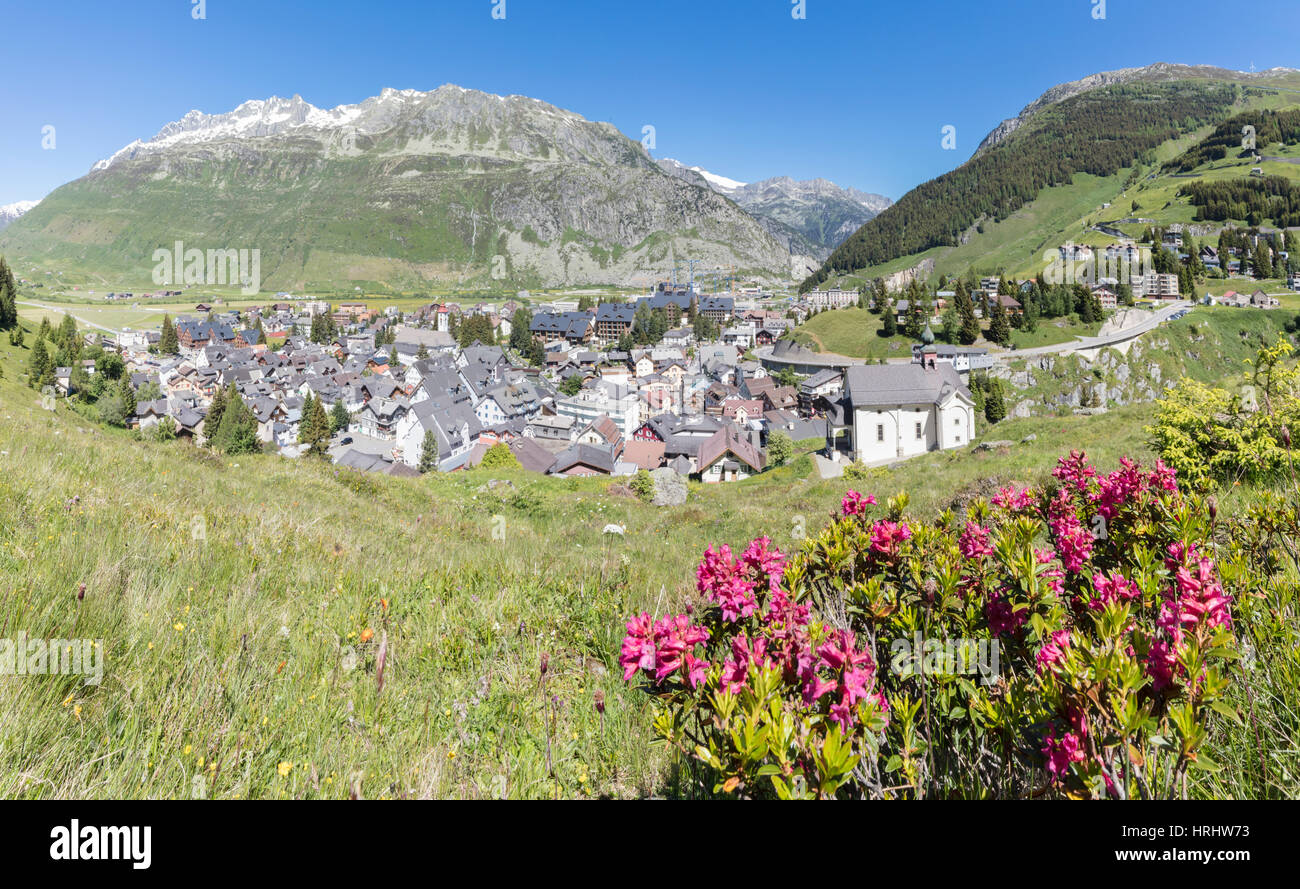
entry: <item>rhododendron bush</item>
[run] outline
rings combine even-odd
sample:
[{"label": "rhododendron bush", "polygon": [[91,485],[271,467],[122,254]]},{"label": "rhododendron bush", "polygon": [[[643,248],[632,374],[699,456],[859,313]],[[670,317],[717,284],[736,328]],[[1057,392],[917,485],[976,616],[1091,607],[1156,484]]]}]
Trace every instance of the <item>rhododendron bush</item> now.
[{"label": "rhododendron bush", "polygon": [[1235,566],[1229,584],[1216,563],[1213,507],[1179,489],[1173,470],[1159,462],[1148,469],[1126,459],[1115,472],[1100,473],[1078,452],[1060,460],[1048,485],[1008,489],[927,522],[907,516],[904,494],[880,506],[871,496],[849,491],[834,522],[789,558],[763,537],[737,553],[725,546],[707,548],[697,570],[697,595],[681,614],[632,617],[619,655],[625,677],[656,697],[655,730],[715,792],[748,796],[897,798],[1066,795],[1075,797],[1152,798],[1185,795],[1188,771],[1218,769],[1204,747],[1212,722],[1240,718],[1229,697],[1236,650],[1233,612],[1246,572]]}]

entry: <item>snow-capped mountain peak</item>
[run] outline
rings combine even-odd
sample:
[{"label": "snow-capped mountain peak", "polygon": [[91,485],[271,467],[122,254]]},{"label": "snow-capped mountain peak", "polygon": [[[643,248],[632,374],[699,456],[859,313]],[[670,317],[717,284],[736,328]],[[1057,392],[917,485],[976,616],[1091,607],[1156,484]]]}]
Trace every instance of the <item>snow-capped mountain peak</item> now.
[{"label": "snow-capped mountain peak", "polygon": [[3,229],[37,205],[39,201],[24,200],[15,202],[5,205],[0,205],[0,229]]},{"label": "snow-capped mountain peak", "polygon": [[[412,101],[431,95],[417,90],[384,88],[379,95],[351,105],[340,105],[331,109],[318,108],[297,95],[287,99],[274,96],[264,100],[247,100],[229,112],[214,114],[191,110],[178,120],[167,124],[150,140],[135,140],[109,157],[94,164],[91,171],[104,170],[120,159],[133,157],[143,151],[152,151],[176,145],[279,135],[295,129],[377,131],[387,125],[394,113]],[[459,89],[448,84],[440,89]]]},{"label": "snow-capped mountain peak", "polygon": [[744,187],[747,183],[735,180],[712,173],[698,166],[688,168],[698,173],[717,190],[722,192],[733,191]]}]

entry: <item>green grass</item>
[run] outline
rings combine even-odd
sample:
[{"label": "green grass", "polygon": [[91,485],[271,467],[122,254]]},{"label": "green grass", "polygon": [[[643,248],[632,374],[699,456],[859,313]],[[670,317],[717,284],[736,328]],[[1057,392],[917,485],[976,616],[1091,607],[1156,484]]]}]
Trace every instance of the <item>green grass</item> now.
[{"label": "green grass", "polygon": [[1101,322],[1081,323],[1075,315],[1066,318],[1048,319],[1039,319],[1034,331],[1030,332],[1012,328],[1012,345],[1017,349],[1031,348],[1069,342],[1084,336],[1094,336],[1100,331]]},{"label": "green grass", "polygon": [[[189,797],[198,785],[211,797],[343,797],[356,782],[363,796],[637,796],[684,793],[663,753],[650,745],[646,699],[625,690],[615,662],[624,618],[641,608],[661,615],[693,596],[693,567],[706,543],[741,544],[764,533],[788,550],[822,526],[850,486],[885,494],[907,489],[918,512],[930,512],[1000,481],[1042,479],[1060,453],[1095,439],[1103,465],[1143,450],[1141,408],[1100,417],[1002,423],[988,434],[995,438],[1039,437],[1006,453],[949,452],[921,457],[859,483],[818,479],[807,456],[743,483],[693,487],[685,507],[661,510],[613,492],[609,480],[564,481],[504,471],[400,480],[263,456],[220,458],[182,443],[157,444],[97,426],[61,402],[51,414],[19,380],[28,352],[0,343],[0,460],[0,636],[103,639],[106,680],[95,688],[61,676],[0,683],[0,707],[14,715],[0,730],[0,797]],[[386,631],[389,649],[382,694],[374,675],[378,640]],[[592,699],[599,690],[607,701],[603,729]],[[601,534],[607,522],[626,525],[625,537]],[[207,537],[194,541],[191,527],[201,519]],[[486,487],[489,478],[507,479],[514,487]],[[544,654],[550,659],[544,683],[538,667]]]},{"label": "green grass", "polygon": [[859,358],[908,358],[913,341],[900,331],[896,336],[889,338],[880,337],[881,317],[864,309],[854,307],[820,312],[795,329],[796,341],[814,344],[819,351]]},{"label": "green grass", "polygon": [[[916,342],[901,332],[890,338],[880,337],[881,317],[859,307],[821,312],[793,330],[795,342],[815,346],[818,351],[871,360],[882,359],[910,359],[912,344]],[[1028,348],[1072,341],[1077,337],[1097,335],[1101,323],[1082,324],[1075,316],[1056,319],[1040,319],[1033,334],[1013,329],[1012,342],[1015,348]],[[997,351],[1001,348],[981,339],[978,344]]]}]

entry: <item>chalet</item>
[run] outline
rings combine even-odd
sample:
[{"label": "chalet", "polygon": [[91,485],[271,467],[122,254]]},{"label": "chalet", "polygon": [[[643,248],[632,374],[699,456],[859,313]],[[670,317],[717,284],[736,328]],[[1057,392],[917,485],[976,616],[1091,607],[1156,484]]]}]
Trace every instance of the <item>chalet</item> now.
[{"label": "chalet", "polygon": [[616,458],[623,450],[624,436],[621,429],[607,416],[601,416],[581,430],[577,436],[575,443],[597,445],[603,447],[608,446]]},{"label": "chalet", "polygon": [[586,477],[613,474],[617,462],[611,448],[588,444],[575,444],[557,455],[549,471],[553,475],[572,477]]},{"label": "chalet", "polygon": [[576,440],[578,429],[577,420],[571,416],[549,415],[543,414],[531,418],[525,426],[524,435],[543,441],[553,441],[572,442]]},{"label": "chalet", "polygon": [[763,471],[765,459],[761,451],[746,439],[740,436],[731,425],[722,428],[700,444],[696,467],[696,473],[702,482],[711,483],[740,480]]},{"label": "chalet", "polygon": [[[455,393],[439,393],[436,395],[412,404],[394,424],[395,452],[402,461],[413,467],[419,466],[422,460],[426,434],[432,432],[437,447],[436,464],[440,471],[449,471],[463,467],[482,431],[482,427],[468,399],[459,398]],[[373,399],[360,416],[364,419],[367,411],[374,403]]]},{"label": "chalet", "polygon": [[989,297],[990,306],[993,300],[997,300],[1009,315],[1017,315],[1021,314],[1023,310],[1020,301],[1010,295],[1002,294],[994,294]]},{"label": "chalet", "polygon": [[762,416],[765,406],[763,400],[750,400],[735,398],[730,398],[723,402],[721,415],[724,419],[731,420],[742,425],[752,419],[756,419]]},{"label": "chalet", "polygon": [[836,396],[842,391],[843,381],[843,374],[840,370],[829,368],[820,371],[806,378],[800,383],[798,397],[800,409],[806,413],[811,411],[814,401],[820,398],[832,398]]},{"label": "chalet", "polygon": [[1097,299],[1103,310],[1110,311],[1116,310],[1118,306],[1118,295],[1113,291],[1105,287],[1095,287],[1092,292]]},{"label": "chalet", "polygon": [[230,325],[222,322],[202,320],[187,320],[178,320],[175,327],[178,343],[181,348],[189,350],[200,349],[210,344],[222,344],[239,348],[247,347],[247,343],[241,333],[237,333]]}]

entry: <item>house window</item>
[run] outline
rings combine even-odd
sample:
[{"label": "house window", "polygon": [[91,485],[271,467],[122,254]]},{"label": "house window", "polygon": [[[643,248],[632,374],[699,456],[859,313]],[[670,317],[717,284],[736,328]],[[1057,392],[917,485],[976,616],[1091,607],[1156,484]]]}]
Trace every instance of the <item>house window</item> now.
[{"label": "house window", "polygon": [[884,442],[884,428],[883,424],[877,424],[876,433],[876,438],[877,442]]},{"label": "house window", "polygon": [[916,421],[915,428],[916,438],[918,441],[923,439],[923,421]]}]

